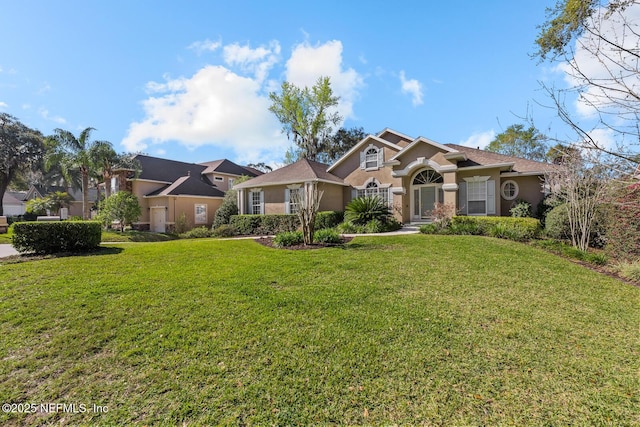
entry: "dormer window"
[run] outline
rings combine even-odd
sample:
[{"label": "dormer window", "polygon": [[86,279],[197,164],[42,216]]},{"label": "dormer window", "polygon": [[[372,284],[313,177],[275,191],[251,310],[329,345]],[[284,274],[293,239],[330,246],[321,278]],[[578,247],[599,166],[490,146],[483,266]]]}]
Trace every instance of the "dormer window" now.
[{"label": "dormer window", "polygon": [[361,169],[368,170],[376,170],[382,167],[383,159],[383,149],[377,147],[373,145],[369,145],[367,148],[360,153],[361,161]]}]

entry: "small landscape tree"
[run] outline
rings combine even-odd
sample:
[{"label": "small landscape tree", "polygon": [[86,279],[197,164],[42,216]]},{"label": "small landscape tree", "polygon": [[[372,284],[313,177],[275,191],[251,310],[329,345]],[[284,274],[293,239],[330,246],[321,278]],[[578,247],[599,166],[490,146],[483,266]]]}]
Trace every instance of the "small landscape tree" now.
[{"label": "small landscape tree", "polygon": [[124,231],[125,226],[129,225],[140,217],[141,213],[141,208],[137,197],[130,192],[120,191],[104,200],[99,216],[104,225],[108,226],[114,221],[118,221],[120,226],[120,231]]},{"label": "small landscape tree", "polygon": [[309,245],[313,243],[315,230],[315,222],[320,203],[324,192],[318,189],[318,184],[314,182],[308,182],[295,191],[290,191],[290,200],[296,207],[296,211],[302,228],[304,245]]}]

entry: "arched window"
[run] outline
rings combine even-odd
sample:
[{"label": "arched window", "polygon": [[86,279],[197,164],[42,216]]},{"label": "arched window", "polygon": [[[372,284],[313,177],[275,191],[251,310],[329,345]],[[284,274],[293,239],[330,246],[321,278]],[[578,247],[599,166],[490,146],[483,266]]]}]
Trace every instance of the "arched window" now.
[{"label": "arched window", "polygon": [[361,169],[366,170],[374,170],[378,169],[382,167],[383,159],[383,149],[377,147],[373,145],[369,145],[367,148],[360,152],[360,165]]},{"label": "arched window", "polygon": [[441,175],[435,171],[431,169],[426,170],[422,171],[416,175],[413,181],[413,185],[421,185],[430,184],[443,183],[443,179]]},{"label": "arched window", "polygon": [[357,197],[371,197],[378,196],[388,204],[390,203],[390,195],[389,188],[381,188],[377,181],[373,180],[368,183],[362,189],[362,187],[357,190]]}]

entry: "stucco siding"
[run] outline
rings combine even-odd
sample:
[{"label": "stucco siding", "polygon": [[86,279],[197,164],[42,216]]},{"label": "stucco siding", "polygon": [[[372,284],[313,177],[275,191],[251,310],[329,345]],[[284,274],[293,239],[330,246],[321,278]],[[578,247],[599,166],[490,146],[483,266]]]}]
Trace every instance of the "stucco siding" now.
[{"label": "stucco siding", "polygon": [[[521,177],[503,177],[499,187],[497,188],[497,192],[500,196],[501,206],[500,213],[504,216],[509,216],[510,212],[509,211],[517,200],[524,200],[530,203],[532,208],[532,214],[536,214],[538,204],[544,197],[543,188],[543,184],[540,176],[523,176]],[[502,196],[502,183],[509,180],[511,180],[517,183],[519,190],[515,200],[505,200]]]}]

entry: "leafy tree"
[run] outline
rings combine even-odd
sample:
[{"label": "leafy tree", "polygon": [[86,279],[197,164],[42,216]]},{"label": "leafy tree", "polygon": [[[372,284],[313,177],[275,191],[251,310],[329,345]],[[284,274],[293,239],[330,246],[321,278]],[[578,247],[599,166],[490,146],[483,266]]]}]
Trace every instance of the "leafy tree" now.
[{"label": "leafy tree", "polygon": [[51,154],[47,162],[49,165],[57,163],[60,165],[62,173],[65,179],[69,180],[72,175],[73,171],[79,171],[81,176],[83,205],[83,219],[89,219],[89,204],[88,200],[89,184],[89,179],[95,172],[98,168],[95,164],[95,153],[100,150],[99,146],[106,146],[109,142],[99,141],[90,141],[91,133],[96,129],[89,127],[83,130],[77,137],[70,132],[62,129],[54,129],[54,135],[49,138],[57,143],[57,150]]},{"label": "leafy tree", "polygon": [[352,148],[359,142],[367,136],[367,134],[362,127],[349,129],[342,127],[330,138],[330,142],[326,148],[323,159],[321,159],[327,163],[332,163],[337,160]]},{"label": "leafy tree", "polygon": [[320,77],[312,88],[300,88],[288,82],[283,82],[280,95],[273,92],[269,94],[272,104],[269,109],[278,119],[282,125],[282,130],[287,136],[301,151],[300,155],[311,160],[318,160],[320,155],[326,151],[335,127],[342,121],[342,117],[332,109],[338,105],[339,97],[333,95],[329,77]]},{"label": "leafy tree", "polygon": [[56,191],[41,198],[35,198],[28,201],[26,208],[28,212],[41,215],[45,214],[47,210],[51,210],[53,215],[58,215],[61,208],[65,207],[69,207],[73,199],[67,192]]},{"label": "leafy tree", "polygon": [[31,129],[19,122],[17,118],[5,113],[0,113],[0,215],[4,215],[2,199],[10,183],[12,182],[19,172],[28,170],[37,165],[44,154],[44,146],[42,134],[36,130]]},{"label": "leafy tree", "polygon": [[38,215],[45,215],[47,210],[51,209],[51,205],[50,200],[45,197],[41,198],[37,198],[31,199],[26,202],[26,211],[33,214]]},{"label": "leafy tree", "polygon": [[[559,0],[555,7],[547,10],[548,20],[542,26],[536,42],[539,48],[536,54],[541,60],[557,61],[573,83],[569,88],[560,90],[543,85],[563,121],[573,129],[577,137],[572,139],[583,148],[604,152],[637,165],[637,148],[640,141],[640,94],[638,85],[640,60],[640,33],[637,22],[632,18],[640,6],[640,2],[632,0]],[[595,120],[580,120],[566,107],[565,100],[568,96],[570,100],[577,99],[581,107],[590,112]],[[615,146],[599,140],[596,130],[608,132],[614,136]]]},{"label": "leafy tree", "polygon": [[495,139],[491,141],[486,150],[489,151],[517,157],[538,161],[546,161],[547,146],[545,145],[546,137],[539,132],[535,127],[531,126],[525,129],[524,125],[520,124],[515,124],[510,126],[503,132],[497,135]]},{"label": "leafy tree", "polygon": [[251,163],[246,166],[251,167],[265,173],[271,172],[273,169],[272,167],[268,165],[263,162],[258,162],[260,163]]},{"label": "leafy tree", "polygon": [[570,145],[565,145],[558,143],[547,151],[546,157],[549,162],[556,164],[563,164],[566,160],[577,158],[581,156],[580,152],[581,151],[574,146]]},{"label": "leafy tree", "polygon": [[99,217],[105,226],[109,225],[114,221],[118,221],[120,225],[120,230],[124,231],[125,226],[129,225],[140,217],[141,213],[141,208],[137,197],[131,193],[126,191],[119,191],[103,201],[100,211]]}]

